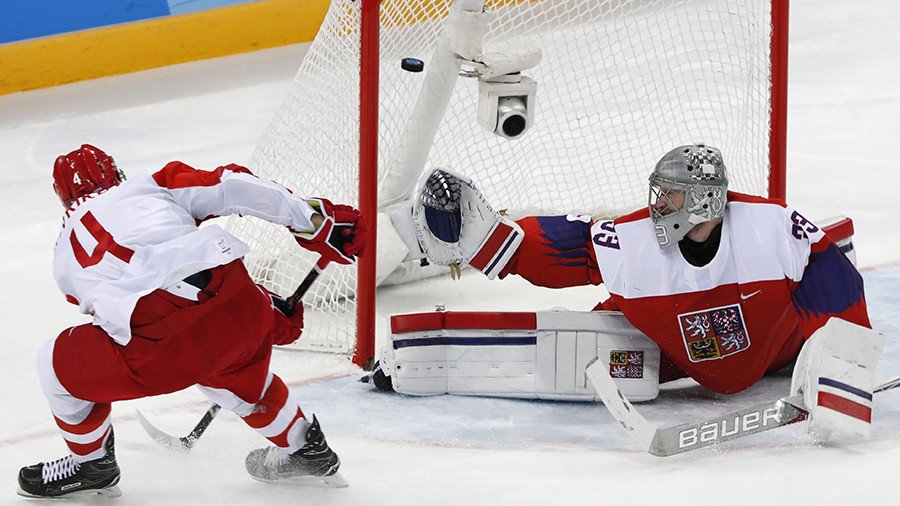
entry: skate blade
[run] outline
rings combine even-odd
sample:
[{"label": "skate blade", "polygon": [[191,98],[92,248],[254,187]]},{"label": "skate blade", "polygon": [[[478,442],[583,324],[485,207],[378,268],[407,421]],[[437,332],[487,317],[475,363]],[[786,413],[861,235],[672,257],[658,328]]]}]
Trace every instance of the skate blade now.
[{"label": "skate blade", "polygon": [[282,484],[288,486],[295,486],[315,488],[346,488],[350,485],[343,476],[338,472],[329,476],[300,476],[284,478],[272,480],[252,477],[258,481],[269,483]]},{"label": "skate blade", "polygon": [[30,494],[18,487],[17,494],[30,500],[45,501],[62,500],[72,502],[83,502],[88,503],[93,501],[100,497],[107,499],[115,498],[121,496],[121,490],[116,485],[102,489],[84,490],[58,496],[39,496]]}]

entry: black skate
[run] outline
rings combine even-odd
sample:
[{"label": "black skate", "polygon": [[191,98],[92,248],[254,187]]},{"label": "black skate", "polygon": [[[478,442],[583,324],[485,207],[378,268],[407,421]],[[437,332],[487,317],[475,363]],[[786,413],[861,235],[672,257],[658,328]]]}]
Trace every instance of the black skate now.
[{"label": "black skate", "polygon": [[292,482],[308,485],[328,486],[342,488],[347,486],[347,482],[337,472],[340,465],[340,460],[336,453],[328,446],[316,417],[314,415],[306,436],[307,442],[302,448],[292,453],[278,447],[263,448],[251,451],[246,458],[246,467],[250,475],[257,480],[271,482],[279,481]]},{"label": "black skate", "polygon": [[117,465],[114,452],[114,437],[111,431],[109,436],[104,444],[107,454],[101,458],[78,464],[71,455],[49,462],[45,462],[21,468],[18,478],[20,496],[38,498],[46,498],[69,497],[77,495],[101,495],[113,498],[121,493],[116,485],[120,478],[120,471]]}]

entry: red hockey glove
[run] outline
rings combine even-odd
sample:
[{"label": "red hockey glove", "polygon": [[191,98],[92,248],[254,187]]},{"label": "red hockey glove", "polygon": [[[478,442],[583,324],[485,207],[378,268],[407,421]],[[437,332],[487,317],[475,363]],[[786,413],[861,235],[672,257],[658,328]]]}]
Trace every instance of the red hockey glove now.
[{"label": "red hockey glove", "polygon": [[314,198],[306,201],[326,218],[316,231],[309,233],[294,233],[297,242],[306,249],[317,252],[326,259],[341,264],[351,264],[364,249],[367,227],[364,219],[355,208],[345,205],[335,205],[323,198]]},{"label": "red hockey glove", "polygon": [[288,345],[296,341],[302,335],[304,311],[304,306],[302,301],[292,307],[293,311],[289,314],[289,306],[288,301],[261,287],[259,287],[268,294],[272,302],[274,309],[274,325],[271,332],[273,345]]}]

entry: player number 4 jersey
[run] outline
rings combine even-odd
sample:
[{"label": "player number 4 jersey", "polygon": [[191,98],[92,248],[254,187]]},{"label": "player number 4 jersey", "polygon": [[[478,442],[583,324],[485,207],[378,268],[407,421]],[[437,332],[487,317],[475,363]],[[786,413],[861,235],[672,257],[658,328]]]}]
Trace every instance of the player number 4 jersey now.
[{"label": "player number 4 jersey", "polygon": [[199,223],[207,218],[235,214],[247,214],[302,232],[315,230],[310,220],[315,211],[302,199],[276,183],[256,178],[245,168],[235,165],[220,167],[214,171],[199,171],[179,162],[172,162],[156,173],[144,173],[106,191],[81,198],[65,214],[62,230],[55,246],[54,277],[68,300],[78,305],[82,313],[93,315],[95,324],[101,327],[119,344],[126,345],[131,338],[130,317],[138,299],[156,289],[173,287],[191,274],[239,259],[249,252],[248,246],[215,224],[199,227]]}]

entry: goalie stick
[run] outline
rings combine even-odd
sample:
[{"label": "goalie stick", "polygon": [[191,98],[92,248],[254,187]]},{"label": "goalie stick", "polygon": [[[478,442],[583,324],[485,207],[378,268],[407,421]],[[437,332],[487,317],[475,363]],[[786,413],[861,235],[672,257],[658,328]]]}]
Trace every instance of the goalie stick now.
[{"label": "goalie stick", "polygon": [[[657,456],[664,457],[678,454],[803,421],[808,418],[809,410],[804,406],[800,395],[777,399],[697,422],[692,422],[665,428],[661,428],[645,419],[621,393],[608,373],[607,366],[596,358],[585,372],[607,409],[637,443],[646,451]],[[874,393],[900,387],[900,377],[875,387]]]},{"label": "goalie stick", "polygon": [[[149,422],[140,411],[136,410],[136,416],[141,425],[151,438],[167,448],[184,451],[190,450],[205,431],[221,409],[217,403],[213,403],[204,414],[201,419],[188,435],[182,437],[178,437],[165,433]],[[284,304],[277,308],[290,317],[296,306],[311,286],[330,262],[322,256],[314,267],[307,275],[291,296],[284,300]]]}]

